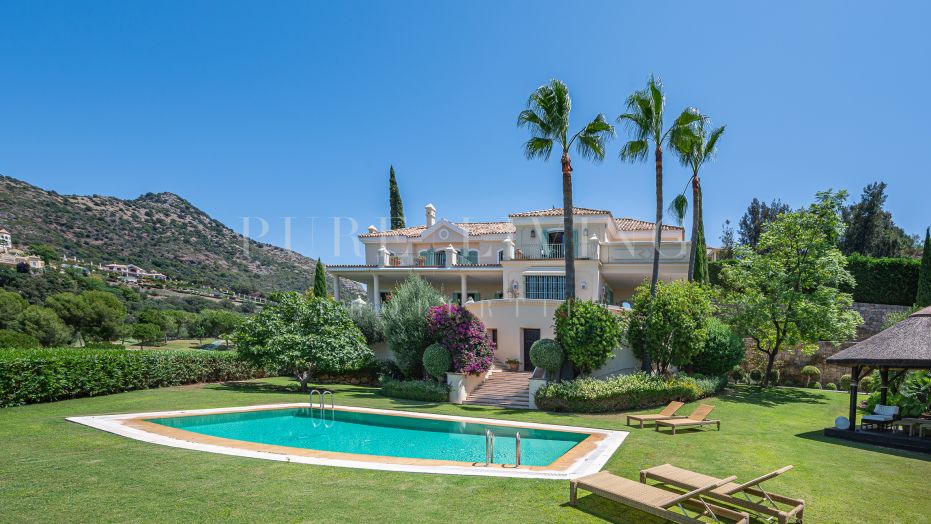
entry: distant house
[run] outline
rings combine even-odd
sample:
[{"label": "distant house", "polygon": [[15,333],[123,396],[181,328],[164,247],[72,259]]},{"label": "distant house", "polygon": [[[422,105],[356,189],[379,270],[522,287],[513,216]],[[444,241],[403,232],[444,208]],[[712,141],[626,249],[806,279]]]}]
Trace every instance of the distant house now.
[{"label": "distant house", "polygon": [[101,270],[120,276],[122,280],[134,282],[140,279],[147,278],[157,280],[167,280],[166,276],[158,272],[150,272],[140,267],[133,264],[122,264],[113,263],[102,266]]},{"label": "distant house", "polygon": [[44,262],[40,257],[33,255],[29,255],[25,252],[19,249],[13,248],[11,233],[5,229],[0,228],[0,266],[15,267],[22,263],[27,265],[33,271],[43,270],[45,266]]}]

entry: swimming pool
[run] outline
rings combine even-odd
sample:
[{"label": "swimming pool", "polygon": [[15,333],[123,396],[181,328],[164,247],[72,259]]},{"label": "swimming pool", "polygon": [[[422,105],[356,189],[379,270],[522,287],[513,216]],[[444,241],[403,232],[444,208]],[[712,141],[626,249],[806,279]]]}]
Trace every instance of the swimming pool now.
[{"label": "swimming pool", "polygon": [[[627,433],[592,429],[466,417],[461,417],[339,406],[322,410],[303,404],[280,405],[73,418],[69,420],[140,440],[172,446],[226,454],[304,463],[417,472],[552,478],[569,478],[598,471],[617,449]],[[493,464],[486,465],[486,430],[493,435]],[[518,434],[520,438],[521,458],[519,467],[515,465]]]}]

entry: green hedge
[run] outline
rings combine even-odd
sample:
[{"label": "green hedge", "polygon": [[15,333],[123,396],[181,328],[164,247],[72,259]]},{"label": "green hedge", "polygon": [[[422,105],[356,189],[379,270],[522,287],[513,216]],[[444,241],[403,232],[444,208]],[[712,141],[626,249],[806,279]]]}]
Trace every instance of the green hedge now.
[{"label": "green hedge", "polygon": [[[921,263],[918,259],[902,258],[873,258],[855,254],[847,257],[849,270],[856,282],[855,287],[843,290],[852,293],[855,302],[912,306],[916,301]],[[709,279],[712,284],[721,285],[721,269],[727,265],[734,264],[735,260],[723,260],[709,263]]]},{"label": "green hedge", "polygon": [[615,412],[657,406],[676,400],[687,402],[710,396],[722,390],[727,384],[727,377],[711,378],[699,378],[685,377],[669,379],[638,373],[637,374],[616,376],[605,379],[583,378],[570,381],[549,383],[538,390],[536,394],[536,403],[539,408],[550,411],[563,411],[583,413]]},{"label": "green hedge", "polygon": [[848,258],[848,269],[856,281],[856,285],[852,291],[856,302],[912,306],[916,302],[920,269],[921,264],[919,260],[906,258],[874,258],[851,254]]},{"label": "green hedge", "polygon": [[441,383],[425,380],[415,380],[401,381],[388,379],[382,381],[380,394],[389,397],[423,401],[432,402],[444,402],[448,401],[449,395],[449,388],[445,383]]},{"label": "green hedge", "polygon": [[139,351],[98,349],[62,348],[58,349],[14,350],[0,350],[0,407],[12,406],[90,396],[97,396],[133,390],[206,382],[246,379],[265,376],[265,372],[243,363],[232,353],[189,351]]}]

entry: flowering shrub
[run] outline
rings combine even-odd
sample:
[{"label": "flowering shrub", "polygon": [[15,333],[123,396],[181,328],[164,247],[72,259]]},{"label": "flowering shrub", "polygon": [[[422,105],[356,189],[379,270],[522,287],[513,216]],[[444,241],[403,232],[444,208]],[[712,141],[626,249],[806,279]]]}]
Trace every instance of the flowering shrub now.
[{"label": "flowering shrub", "polygon": [[449,350],[452,357],[453,368],[456,372],[470,374],[480,374],[492,368],[495,347],[493,342],[488,338],[484,324],[468,311],[458,305],[450,304],[431,307],[427,315],[428,332],[439,343]]}]

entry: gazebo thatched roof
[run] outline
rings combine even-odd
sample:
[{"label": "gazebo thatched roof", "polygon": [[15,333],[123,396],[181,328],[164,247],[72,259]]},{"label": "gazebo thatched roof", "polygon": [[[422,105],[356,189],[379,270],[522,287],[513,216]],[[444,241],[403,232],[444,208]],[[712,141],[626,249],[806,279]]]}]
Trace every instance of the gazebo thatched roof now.
[{"label": "gazebo thatched roof", "polygon": [[827,363],[845,366],[863,366],[897,368],[931,368],[931,306],[913,314],[905,320],[828,358]]}]

